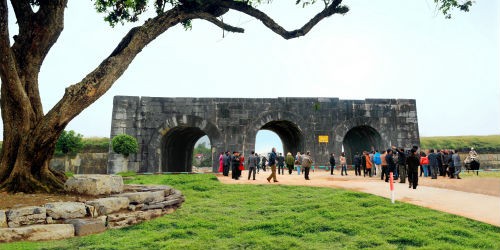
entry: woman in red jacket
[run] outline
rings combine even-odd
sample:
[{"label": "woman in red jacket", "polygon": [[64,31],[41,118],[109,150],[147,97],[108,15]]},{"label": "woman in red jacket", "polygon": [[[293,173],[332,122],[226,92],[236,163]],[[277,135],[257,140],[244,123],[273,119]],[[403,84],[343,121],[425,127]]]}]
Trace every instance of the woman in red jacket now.
[{"label": "woman in red jacket", "polygon": [[[428,177],[429,173],[429,160],[427,156],[424,152],[421,152],[420,155],[420,165],[423,170],[424,176],[424,177]],[[420,178],[422,175],[422,169],[420,172]]]}]

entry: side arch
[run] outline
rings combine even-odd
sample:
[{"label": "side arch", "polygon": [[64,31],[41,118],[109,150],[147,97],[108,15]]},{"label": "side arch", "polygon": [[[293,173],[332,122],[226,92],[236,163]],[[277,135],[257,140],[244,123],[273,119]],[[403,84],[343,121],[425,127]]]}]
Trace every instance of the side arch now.
[{"label": "side arch", "polygon": [[[206,135],[209,138],[212,148],[215,148],[221,144],[221,135],[218,128],[211,122],[204,119],[198,116],[188,115],[177,115],[167,119],[158,129],[154,141],[150,146],[154,148],[157,155],[156,159],[158,159],[157,166],[160,166],[161,172],[192,172],[192,156],[195,143],[202,137]],[[216,158],[212,149],[212,159]],[[215,168],[214,164],[212,167]]]}]

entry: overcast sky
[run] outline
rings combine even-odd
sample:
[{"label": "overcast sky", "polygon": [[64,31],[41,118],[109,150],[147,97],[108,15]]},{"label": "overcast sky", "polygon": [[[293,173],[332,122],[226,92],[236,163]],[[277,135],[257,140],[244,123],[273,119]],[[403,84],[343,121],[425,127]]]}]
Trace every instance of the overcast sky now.
[{"label": "overcast sky", "polygon": [[[104,96],[71,122],[67,128],[87,136],[109,137],[113,95],[124,95],[179,97],[246,97],[257,98],[282,97],[338,97],[342,99],[387,98],[416,98],[420,136],[476,135],[500,134],[500,52],[499,48],[500,12],[499,1],[479,0],[472,6],[470,13],[455,12],[449,21],[436,11],[432,0],[416,1],[384,0],[375,1],[357,0],[344,0],[351,10],[345,15],[336,15],[324,20],[304,37],[287,41],[265,28],[259,21],[239,13],[224,15],[224,22],[246,29],[244,34],[224,33],[212,24],[202,21],[194,21],[192,31],[185,31],[181,26],[173,28],[154,41],[140,53],[125,73]],[[112,52],[121,39],[134,24],[112,28],[103,21],[103,16],[95,12],[92,1],[69,1],[65,16],[65,28],[58,41],[47,56],[40,73],[40,87],[45,113],[63,96],[65,86],[78,82]],[[294,5],[294,1],[279,1],[260,8],[289,30],[301,26],[319,10],[312,8],[303,9]],[[14,14],[10,13],[11,27],[15,26]],[[17,33],[11,30],[11,36]]]}]

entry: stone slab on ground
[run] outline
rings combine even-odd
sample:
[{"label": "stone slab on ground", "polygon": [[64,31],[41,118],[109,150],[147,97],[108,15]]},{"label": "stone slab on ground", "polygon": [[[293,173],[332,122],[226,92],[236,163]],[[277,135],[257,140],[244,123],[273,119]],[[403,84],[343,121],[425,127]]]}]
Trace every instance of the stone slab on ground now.
[{"label": "stone slab on ground", "polygon": [[88,201],[87,200],[86,204],[94,207],[99,215],[105,215],[122,210],[123,209],[127,209],[127,208],[129,204],[129,199],[126,197],[110,197],[106,198],[102,198],[94,200]]},{"label": "stone slab on ground", "polygon": [[103,232],[106,230],[106,220],[103,220],[99,218],[93,218],[89,219],[76,219],[66,220],[65,223],[72,224],[74,227],[76,236],[81,236],[98,233]]},{"label": "stone slab on ground", "polygon": [[138,211],[127,213],[122,213],[109,215],[107,219],[108,224],[108,228],[121,228],[132,225],[161,216],[165,213],[160,209],[152,209],[154,210],[142,211]]},{"label": "stone slab on ground", "polygon": [[115,193],[119,193],[123,191],[123,180],[121,176],[115,175],[75,175],[67,180],[65,184],[65,190],[69,192],[81,194],[92,195],[101,195]]},{"label": "stone slab on ground", "polygon": [[37,224],[44,224],[46,219],[46,208],[37,206],[30,206],[14,209],[8,210],[6,214],[8,221],[9,227],[17,227],[26,225]]},{"label": "stone slab on ground", "polygon": [[162,191],[162,189],[165,193],[165,196],[167,196],[171,194],[172,191],[173,193],[173,188],[169,186],[165,185],[147,185],[149,186],[142,185],[136,184],[138,185],[130,184],[126,184],[128,185],[124,185],[124,192],[145,192],[158,191]]},{"label": "stone slab on ground", "polygon": [[78,202],[54,202],[52,203],[48,203],[44,205],[46,209],[47,213],[47,215],[53,218],[54,219],[67,219],[80,218],[85,217],[87,213],[86,208],[84,203]]},{"label": "stone slab on ground", "polygon": [[75,233],[73,225],[69,224],[53,224],[49,225],[34,225],[22,227],[12,228],[4,228],[0,229],[0,242],[7,242],[23,240],[33,241],[50,240],[55,240],[73,237]]},{"label": "stone slab on ground", "polygon": [[159,202],[164,201],[165,197],[165,193],[162,189],[162,191],[146,192],[136,192],[124,193],[116,195],[114,196],[117,197],[124,197],[128,198],[130,203],[136,204],[141,203],[146,203],[146,204],[155,202]]},{"label": "stone slab on ground", "polygon": [[6,214],[4,210],[0,210],[0,228],[3,228],[8,226],[7,221],[7,219]]}]

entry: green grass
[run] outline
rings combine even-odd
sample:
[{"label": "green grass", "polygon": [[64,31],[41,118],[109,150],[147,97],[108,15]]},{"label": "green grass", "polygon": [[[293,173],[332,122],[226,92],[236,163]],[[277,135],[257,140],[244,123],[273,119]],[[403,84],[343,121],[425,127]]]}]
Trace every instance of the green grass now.
[{"label": "green grass", "polygon": [[137,176],[130,182],[142,184],[164,184],[172,186],[184,193],[186,200],[182,207],[172,214],[134,226],[117,230],[110,230],[101,234],[58,241],[32,243],[25,242],[0,245],[0,249],[337,249],[341,248],[354,249],[364,248],[383,249],[472,249],[477,248],[500,249],[500,228],[461,217],[403,203],[392,204],[387,199],[363,193],[327,188],[272,185],[222,185],[212,174],[198,175],[161,175]]},{"label": "green grass", "polygon": [[500,178],[500,171],[482,171],[477,175],[475,171],[471,171],[467,172],[466,170],[462,170],[461,174],[460,172],[460,177],[463,178]]},{"label": "green grass", "polygon": [[420,137],[421,148],[426,149],[458,149],[469,152],[470,147],[474,147],[478,153],[493,152],[500,152],[500,135],[491,135],[487,136],[449,136],[427,137]]},{"label": "green grass", "polygon": [[107,153],[109,150],[110,140],[109,138],[99,137],[88,137],[82,139],[83,145],[83,146],[80,152],[97,153]]}]

